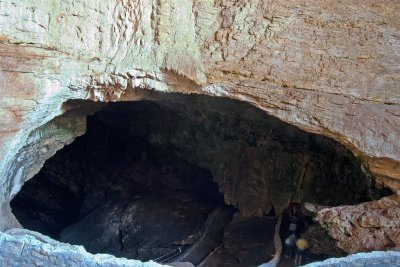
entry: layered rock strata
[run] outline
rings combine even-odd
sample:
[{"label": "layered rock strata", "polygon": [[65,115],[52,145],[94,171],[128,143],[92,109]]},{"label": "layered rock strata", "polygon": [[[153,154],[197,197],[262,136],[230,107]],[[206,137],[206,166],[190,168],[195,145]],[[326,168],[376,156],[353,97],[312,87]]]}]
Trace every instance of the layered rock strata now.
[{"label": "layered rock strata", "polygon": [[[381,183],[395,191],[400,189],[400,89],[399,85],[400,39],[400,21],[396,13],[400,8],[400,1],[374,0],[339,2],[332,0],[314,1],[310,0],[286,1],[228,1],[224,0],[206,1],[171,0],[161,1],[87,1],[83,0],[56,2],[49,0],[0,1],[0,175],[0,230],[18,225],[9,208],[9,202],[25,181],[31,178],[44,162],[67,141],[55,143],[45,151],[36,149],[36,143],[46,142],[46,136],[33,134],[55,117],[63,113],[62,105],[67,99],[124,100],[150,97],[146,94],[142,95],[134,89],[139,88],[230,97],[251,103],[272,115],[308,131],[322,134],[338,141],[350,148],[363,162],[364,167],[372,172]],[[31,160],[23,160],[20,154],[30,155]]]},{"label": "layered rock strata", "polygon": [[400,252],[390,251],[383,252],[381,251],[376,251],[368,253],[360,253],[341,258],[334,258],[326,260],[321,262],[313,263],[304,266],[311,267],[323,267],[344,266],[348,267],[357,266],[375,266],[379,267],[383,266],[390,267],[394,267],[399,266],[400,262]]},{"label": "layered rock strata", "polygon": [[103,267],[115,266],[122,267],[155,267],[166,266],[151,262],[144,263],[136,260],[128,260],[124,258],[116,258],[113,256],[105,254],[98,254],[94,255],[89,253],[81,246],[74,246],[56,241],[39,233],[26,230],[13,230],[6,233],[0,232],[0,266],[18,266],[22,267],[35,266],[71,266],[94,267],[102,266]]},{"label": "layered rock strata", "polygon": [[383,198],[377,201],[368,202],[352,206],[342,206],[320,210],[317,214],[316,219],[320,224],[322,224],[332,237],[336,240],[339,247],[349,253],[353,253],[361,251],[384,250],[400,250],[400,195],[391,195],[393,196]]}]

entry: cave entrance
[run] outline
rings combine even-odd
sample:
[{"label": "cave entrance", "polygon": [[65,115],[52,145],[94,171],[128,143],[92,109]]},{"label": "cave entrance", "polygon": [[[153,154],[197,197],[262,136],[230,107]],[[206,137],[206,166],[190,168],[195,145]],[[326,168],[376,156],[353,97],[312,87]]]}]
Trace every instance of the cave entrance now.
[{"label": "cave entrance", "polygon": [[[144,260],[172,261],[178,259],[214,267],[224,262],[230,262],[232,266],[253,266],[267,261],[266,254],[270,251],[273,255],[273,230],[277,218],[270,216],[272,208],[279,214],[292,202],[313,202],[325,205],[353,204],[371,199],[371,182],[361,170],[359,161],[345,147],[330,139],[303,131],[279,120],[248,104],[234,100],[195,95],[159,94],[156,99],[133,102],[109,103],[104,109],[87,118],[87,133],[59,151],[45,163],[40,172],[23,186],[11,203],[14,214],[24,227],[44,233],[64,242],[84,245],[89,252],[110,254]],[[206,233],[208,245],[197,243]]]}]

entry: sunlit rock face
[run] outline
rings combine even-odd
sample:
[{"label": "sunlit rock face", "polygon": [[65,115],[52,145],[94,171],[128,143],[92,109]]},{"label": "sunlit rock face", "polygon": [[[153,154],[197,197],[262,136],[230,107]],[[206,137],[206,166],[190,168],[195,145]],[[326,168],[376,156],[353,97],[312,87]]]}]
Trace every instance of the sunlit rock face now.
[{"label": "sunlit rock face", "polygon": [[161,265],[154,262],[148,262],[144,263],[137,260],[130,260],[123,258],[117,258],[111,255],[101,254],[94,255],[89,253],[81,246],[75,246],[68,244],[59,242],[41,234],[23,229],[11,229],[6,233],[0,232],[0,262],[1,266],[66,266],[93,267],[106,266],[121,267],[160,267],[166,265]]},{"label": "sunlit rock face", "polygon": [[386,266],[395,267],[399,265],[400,259],[400,252],[396,251],[388,251],[384,252],[378,251],[374,251],[369,253],[360,253],[341,258],[334,258],[326,260],[321,262],[308,264],[304,266],[311,267],[319,267],[342,266],[350,266],[348,267],[357,266]]},{"label": "sunlit rock face", "polygon": [[[71,118],[71,122],[82,122],[78,128],[69,127],[67,122],[51,126],[51,120],[65,112],[61,105],[69,99],[92,99],[100,101],[150,99],[151,94],[138,88],[164,91],[205,94],[235,98],[252,104],[272,115],[310,132],[319,133],[343,144],[357,156],[367,173],[371,172],[375,179],[394,191],[400,190],[400,90],[399,86],[400,38],[400,22],[396,13],[400,8],[400,1],[368,0],[355,2],[319,1],[257,1],[242,2],[216,1],[189,1],[171,0],[154,3],[149,1],[95,1],[81,0],[56,3],[50,0],[15,1],[5,0],[0,3],[0,231],[19,225],[10,211],[9,203],[25,182],[36,174],[44,162],[63,146],[84,133],[84,118],[89,112]],[[45,143],[48,138],[55,138],[54,142]]]},{"label": "sunlit rock face", "polygon": [[353,206],[344,206],[320,210],[315,219],[324,226],[331,236],[335,238],[339,247],[349,253],[353,253],[361,251],[384,250],[398,250],[400,246],[400,195],[391,195],[393,196],[383,198],[377,201],[368,202]]}]

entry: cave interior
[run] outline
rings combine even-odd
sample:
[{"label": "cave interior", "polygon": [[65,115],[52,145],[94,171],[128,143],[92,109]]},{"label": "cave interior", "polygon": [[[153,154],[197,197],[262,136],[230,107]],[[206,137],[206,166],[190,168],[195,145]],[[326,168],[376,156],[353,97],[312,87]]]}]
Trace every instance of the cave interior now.
[{"label": "cave interior", "polygon": [[[199,266],[217,266],[223,262],[236,266],[253,266],[268,261],[265,251],[274,251],[273,236],[277,215],[282,214],[291,202],[310,202],[328,206],[359,203],[373,199],[379,195],[370,174],[361,168],[362,162],[341,144],[323,136],[310,133],[270,116],[265,112],[249,104],[230,99],[196,95],[160,94],[155,99],[127,102],[108,103],[103,109],[87,117],[87,132],[49,158],[38,174],[25,183],[11,203],[13,213],[25,228],[43,233],[63,242],[82,245],[91,253],[106,253],[145,261],[150,260],[165,262],[184,260]],[[198,245],[205,234],[208,242]]]}]

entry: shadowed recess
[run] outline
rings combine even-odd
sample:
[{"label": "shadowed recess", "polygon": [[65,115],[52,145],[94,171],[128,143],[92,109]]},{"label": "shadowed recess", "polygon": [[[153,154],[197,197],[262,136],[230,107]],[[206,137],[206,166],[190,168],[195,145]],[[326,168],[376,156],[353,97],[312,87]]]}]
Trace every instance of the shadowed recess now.
[{"label": "shadowed recess", "polygon": [[[268,215],[273,208],[279,215],[291,202],[313,202],[329,206],[358,203],[379,197],[383,194],[375,185],[371,175],[361,169],[361,162],[339,143],[319,135],[308,133],[281,121],[248,104],[234,100],[195,95],[157,94],[154,100],[112,103],[87,118],[87,132],[59,151],[45,163],[40,172],[23,186],[11,203],[14,214],[24,227],[44,233],[62,241],[84,245],[88,251],[106,253],[143,260],[156,259],[162,262],[172,261],[189,248],[196,244],[199,249],[190,256],[196,264],[230,262],[232,266],[253,266],[266,261],[266,251],[273,253],[273,231],[276,219]],[[206,241],[198,242],[206,235]],[[85,105],[84,100],[79,106]]]}]

